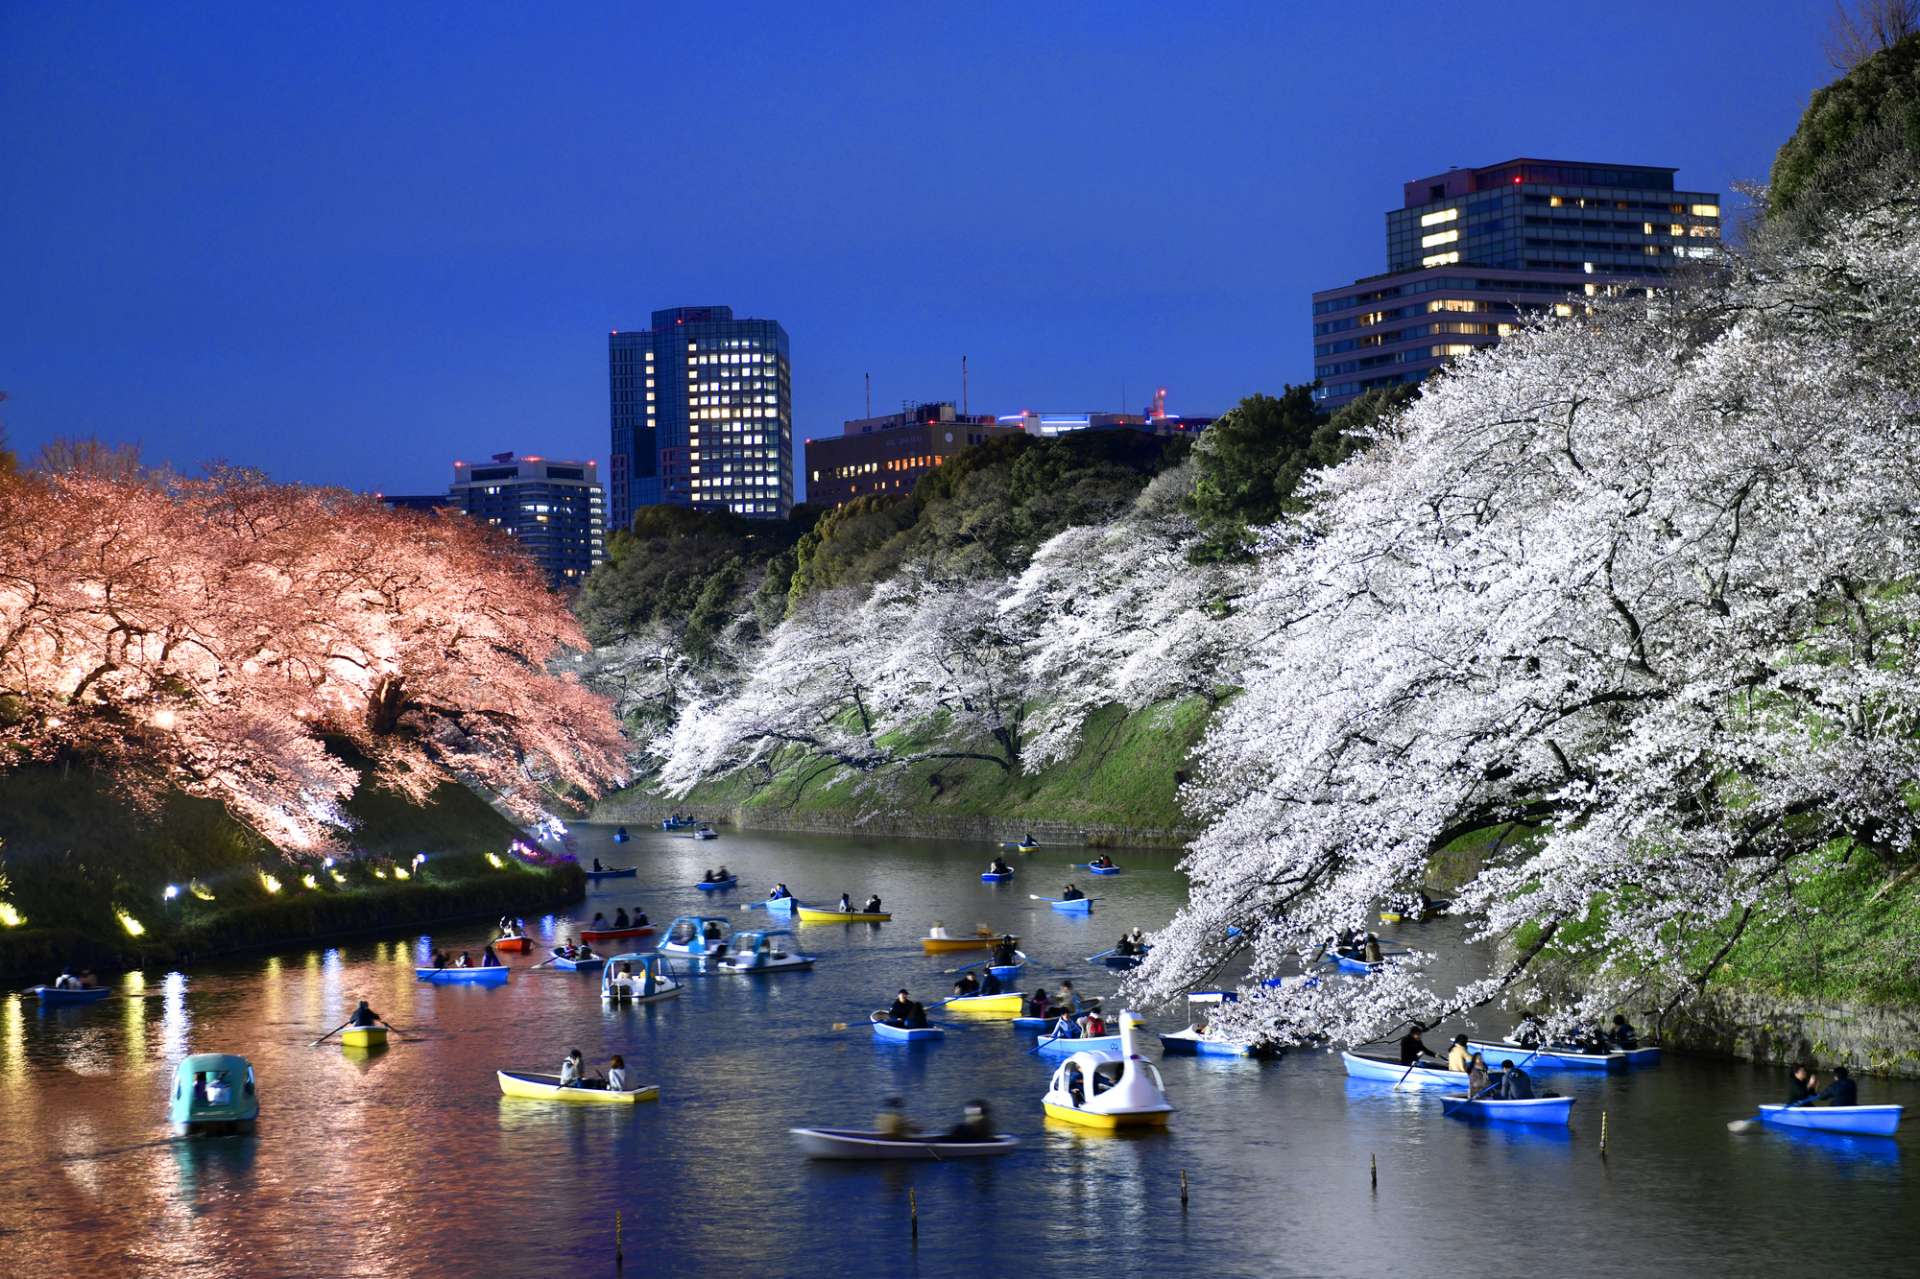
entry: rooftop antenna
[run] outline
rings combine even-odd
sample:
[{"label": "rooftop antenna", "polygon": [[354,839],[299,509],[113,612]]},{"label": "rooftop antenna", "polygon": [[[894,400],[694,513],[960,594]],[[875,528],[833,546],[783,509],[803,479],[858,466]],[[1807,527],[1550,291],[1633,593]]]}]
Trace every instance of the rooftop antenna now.
[{"label": "rooftop antenna", "polygon": [[871,419],[872,415],[871,392],[871,373],[864,374],[865,382],[866,404],[866,411],[865,416]]},{"label": "rooftop antenna", "polygon": [[962,408],[962,414],[963,418],[969,415],[968,396],[968,361],[967,356],[963,354],[962,359],[962,381],[963,385]]}]

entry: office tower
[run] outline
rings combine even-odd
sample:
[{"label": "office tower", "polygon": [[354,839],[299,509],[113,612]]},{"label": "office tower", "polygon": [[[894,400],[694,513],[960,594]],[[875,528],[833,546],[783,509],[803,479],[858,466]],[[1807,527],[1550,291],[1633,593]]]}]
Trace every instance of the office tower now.
[{"label": "office tower", "polygon": [[793,503],[791,385],[787,335],[777,321],[735,317],[727,306],[656,310],[644,332],[613,331],[609,341],[611,425],[610,490],[612,528],[627,528],[639,507],[669,503],[729,511],[752,518],[784,518]]},{"label": "office tower", "polygon": [[[521,457],[505,451],[482,463],[456,462],[454,482],[449,489],[450,506],[510,534],[542,568],[556,589],[576,585],[604,558],[604,521],[602,489],[597,479],[597,462]],[[418,499],[388,499],[396,504]]]},{"label": "office tower", "polygon": [[1657,286],[1683,266],[1716,256],[1722,229],[1718,193],[1678,191],[1671,168],[1517,159],[1484,168],[1457,169],[1404,184],[1403,206],[1386,214],[1388,272],[1312,295],[1316,402],[1334,408],[1376,387],[1418,382],[1450,359],[1496,342],[1526,315],[1550,309],[1569,315],[1587,299]]},{"label": "office tower", "polygon": [[910,491],[917,480],[960,449],[998,435],[1021,435],[1019,425],[999,425],[991,415],[960,415],[950,401],[917,405],[894,414],[846,421],[841,435],[806,440],[807,502],[819,506],[837,506],[863,494]]}]

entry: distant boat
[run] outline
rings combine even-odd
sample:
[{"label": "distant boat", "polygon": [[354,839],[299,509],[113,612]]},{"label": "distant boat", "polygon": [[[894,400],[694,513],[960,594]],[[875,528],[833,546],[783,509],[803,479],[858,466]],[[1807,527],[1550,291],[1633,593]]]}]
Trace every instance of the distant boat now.
[{"label": "distant boat", "polygon": [[1574,1097],[1540,1097],[1525,1099],[1469,1098],[1463,1093],[1442,1095],[1443,1113],[1450,1117],[1483,1119],[1496,1122],[1540,1125],[1565,1126],[1569,1123]]},{"label": "distant boat", "polygon": [[438,984],[465,984],[494,986],[505,985],[509,980],[511,969],[503,965],[476,967],[446,967],[438,968],[422,966],[416,968],[417,980]]},{"label": "distant boat", "polygon": [[945,1029],[937,1025],[912,1028],[895,1026],[886,1021],[885,1011],[877,1011],[869,1015],[874,1035],[878,1041],[915,1044],[937,1041],[944,1038]]},{"label": "distant boat", "polygon": [[105,999],[112,992],[105,986],[69,988],[63,988],[43,985],[30,988],[27,993],[35,994],[42,1006],[59,1006],[89,1004]]},{"label": "distant boat", "polygon": [[1761,1121],[1781,1126],[1855,1134],[1890,1136],[1894,1135],[1902,1117],[1903,1107],[1899,1105],[1837,1106],[1816,1106],[1809,1104],[1793,1105],[1761,1105],[1759,1109]]},{"label": "distant boat", "polygon": [[791,1132],[802,1152],[811,1158],[845,1160],[944,1160],[1007,1154],[1018,1146],[1018,1138],[999,1133],[990,1139],[970,1141],[930,1135],[923,1136],[893,1137],[874,1132],[813,1128],[792,1128]]},{"label": "distant boat", "polygon": [[637,877],[637,867],[622,869],[588,870],[584,872],[587,878],[592,881]]},{"label": "distant boat", "polygon": [[602,1104],[631,1104],[658,1099],[659,1089],[657,1084],[620,1091],[608,1090],[604,1085],[588,1082],[572,1085],[562,1085],[557,1075],[520,1071],[498,1070],[496,1074],[502,1094],[511,1097],[573,1103]]},{"label": "distant boat", "polygon": [[176,1065],[169,1108],[170,1127],[175,1136],[243,1135],[254,1132],[260,1108],[255,1073],[247,1058],[229,1054],[208,1053],[188,1055]]}]

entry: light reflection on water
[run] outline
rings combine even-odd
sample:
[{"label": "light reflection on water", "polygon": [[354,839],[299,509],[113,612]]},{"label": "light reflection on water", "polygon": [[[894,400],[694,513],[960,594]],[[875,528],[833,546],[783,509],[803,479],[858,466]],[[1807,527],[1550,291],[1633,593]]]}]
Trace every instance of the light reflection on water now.
[{"label": "light reflection on water", "polygon": [[[1551,1245],[1581,1274],[1890,1272],[1920,1245],[1920,1218],[1897,1143],[1787,1131],[1733,1137],[1723,1125],[1778,1089],[1778,1073],[1686,1060],[1630,1076],[1551,1076],[1550,1084],[1579,1098],[1571,1131],[1542,1131],[1444,1120],[1429,1091],[1347,1081],[1333,1055],[1303,1050],[1275,1063],[1173,1057],[1160,1064],[1178,1113],[1169,1132],[1106,1136],[1043,1120],[1038,1105],[1050,1068],[1003,1024],[968,1021],[931,1049],[874,1044],[863,1017],[904,983],[929,1004],[947,988],[952,958],[922,956],[917,940],[934,917],[1012,928],[1034,960],[1023,986],[1070,976],[1084,991],[1112,990],[1113,978],[1083,961],[1125,927],[1159,925],[1180,891],[1168,854],[1126,854],[1092,919],[1054,914],[1026,894],[1055,892],[1073,850],[1021,858],[1017,891],[977,883],[988,849],[956,845],[730,834],[725,859],[753,889],[717,899],[691,887],[713,850],[660,834],[613,846],[602,829],[582,828],[580,852],[643,872],[531,928],[547,940],[614,906],[644,906],[659,925],[678,914],[727,913],[745,928],[766,917],[737,907],[781,878],[807,899],[880,892],[897,914],[894,924],[798,928],[819,968],[765,979],[699,975],[679,999],[637,1007],[603,1007],[594,975],[528,970],[546,951],[506,957],[519,970],[504,990],[419,984],[411,971],[434,947],[477,952],[495,931],[485,923],[129,978],[105,1007],[48,1010],[0,1001],[0,1275],[47,1255],[81,1275],[608,1275],[616,1213],[622,1214],[628,1274],[890,1275],[1083,1274],[1091,1261],[1129,1273],[1376,1274],[1418,1258],[1470,1262],[1487,1277]],[[915,1165],[818,1165],[797,1159],[784,1131],[795,1124],[862,1125],[890,1092],[927,1126],[945,1126],[976,1095],[1024,1145],[1007,1160]],[[263,1124],[253,1140],[167,1142],[164,1105],[172,1065],[195,1048],[244,1052],[260,1070]],[[616,1051],[664,1100],[634,1107],[556,1106],[501,1097],[492,1073],[503,1066],[551,1071],[573,1045],[597,1063]],[[407,1035],[382,1052],[308,1047],[362,996]],[[1869,1082],[1873,1098],[1920,1102],[1920,1088]],[[1402,936],[1447,949],[1443,925]],[[1597,1157],[1600,1111],[1610,1115],[1610,1156]],[[921,1211],[917,1251],[908,1232],[908,1191]]]}]

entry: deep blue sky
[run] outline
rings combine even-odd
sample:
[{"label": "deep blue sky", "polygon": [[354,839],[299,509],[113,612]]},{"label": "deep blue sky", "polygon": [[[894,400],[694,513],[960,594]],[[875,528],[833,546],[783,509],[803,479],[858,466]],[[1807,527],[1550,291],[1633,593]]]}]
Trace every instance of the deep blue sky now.
[{"label": "deep blue sky", "polygon": [[501,449],[603,458],[608,450],[605,334],[669,305],[722,303],[783,322],[791,337],[797,437],[830,433],[863,409],[862,373],[872,372],[876,410],[909,398],[959,397],[959,357],[970,356],[974,411],[1138,407],[1161,384],[1176,412],[1209,412],[1310,375],[1309,292],[1384,268],[1383,215],[1412,177],[1524,155],[1672,165],[1699,190],[1762,178],[1813,89],[1831,77],[1820,51],[1824,6],[1799,0],[1523,5],[1176,3],[899,5],[771,4],[358,4],[110,5],[13,0],[0,8],[0,379],[13,445],[27,455],[53,435],[99,434],[187,467],[220,456],[290,479],[400,492],[444,489],[453,459]]}]

